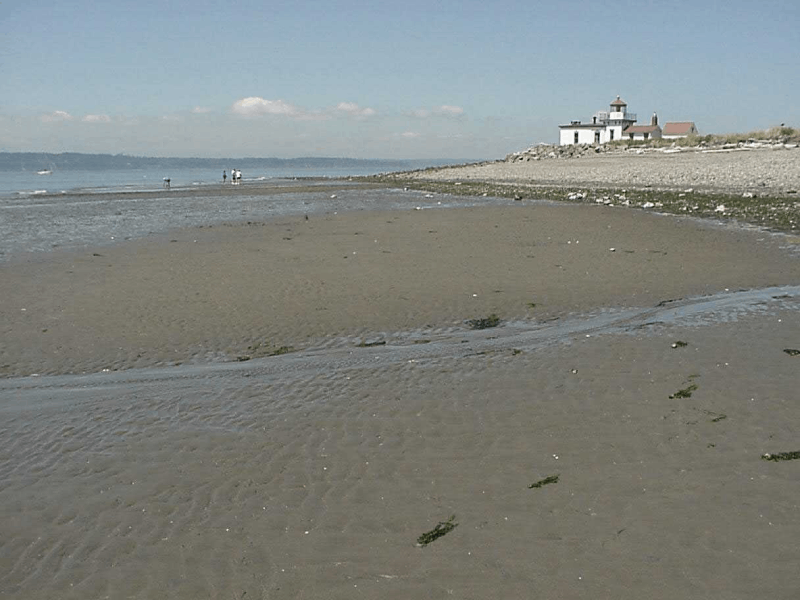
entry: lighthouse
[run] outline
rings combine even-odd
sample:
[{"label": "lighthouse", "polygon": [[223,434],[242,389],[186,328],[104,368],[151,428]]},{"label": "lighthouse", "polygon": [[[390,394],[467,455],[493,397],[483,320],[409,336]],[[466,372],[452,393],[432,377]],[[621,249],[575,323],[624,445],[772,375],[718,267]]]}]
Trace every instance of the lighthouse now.
[{"label": "lighthouse", "polygon": [[567,125],[560,125],[560,144],[564,145],[573,144],[601,144],[611,141],[623,139],[623,131],[636,122],[638,116],[627,111],[627,103],[618,96],[609,105],[609,111],[598,111],[593,115],[591,123],[582,123],[578,121],[573,121]]},{"label": "lighthouse", "polygon": [[629,126],[634,124],[637,119],[636,115],[627,112],[627,105],[618,95],[615,100],[610,103],[610,110],[607,117],[606,134],[606,139],[600,141],[612,141],[622,139],[622,132]]}]

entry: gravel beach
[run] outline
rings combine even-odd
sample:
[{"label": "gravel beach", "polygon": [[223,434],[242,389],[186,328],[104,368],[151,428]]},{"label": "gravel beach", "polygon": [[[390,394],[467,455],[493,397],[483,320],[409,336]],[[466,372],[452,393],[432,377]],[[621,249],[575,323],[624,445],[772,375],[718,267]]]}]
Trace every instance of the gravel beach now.
[{"label": "gravel beach", "polygon": [[612,153],[587,153],[577,158],[564,159],[548,158],[527,160],[524,152],[511,160],[463,167],[431,169],[414,173],[415,178],[447,181],[472,180],[531,183],[547,185],[613,187],[646,187],[677,190],[693,189],[726,193],[739,193],[754,192],[773,197],[779,197],[800,192],[800,149],[794,146],[777,145],[760,149],[729,149],[668,151],[658,150],[631,150]]},{"label": "gravel beach", "polygon": [[668,213],[734,221],[780,231],[794,232],[800,228],[800,151],[795,144],[774,144],[728,145],[707,149],[668,148],[648,149],[637,148],[598,152],[585,146],[571,155],[561,147],[539,147],[510,155],[503,161],[434,169],[367,178],[414,189],[481,196],[502,196],[520,199],[535,198],[639,208]]}]

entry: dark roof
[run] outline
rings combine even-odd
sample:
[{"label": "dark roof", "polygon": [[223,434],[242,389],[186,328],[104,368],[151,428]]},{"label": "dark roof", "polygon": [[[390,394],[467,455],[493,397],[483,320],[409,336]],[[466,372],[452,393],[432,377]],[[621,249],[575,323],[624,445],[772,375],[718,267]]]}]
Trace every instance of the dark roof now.
[{"label": "dark roof", "polygon": [[617,96],[615,100],[610,103],[610,106],[627,106],[627,105],[624,101],[620,99],[620,96]]}]

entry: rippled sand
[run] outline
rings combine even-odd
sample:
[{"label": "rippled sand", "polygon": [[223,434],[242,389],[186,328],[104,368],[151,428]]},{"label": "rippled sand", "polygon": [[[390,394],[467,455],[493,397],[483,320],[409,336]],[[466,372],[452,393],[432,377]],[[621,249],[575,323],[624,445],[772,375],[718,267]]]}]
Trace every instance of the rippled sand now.
[{"label": "rippled sand", "polygon": [[[567,598],[793,598],[800,586],[795,562],[799,481],[795,462],[766,462],[763,452],[795,451],[800,357],[783,351],[800,347],[800,273],[792,239],[601,207],[528,205],[520,207],[358,213],[253,225],[176,232],[163,239],[74,254],[61,254],[2,265],[2,362],[0,383],[0,595],[11,598],[527,598],[537,596]],[[418,537],[454,515],[458,527],[426,547],[417,547]],[[463,321],[494,313],[504,320],[498,328],[472,332]],[[239,361],[258,341],[294,352]],[[530,485],[554,474],[559,482],[532,489]]]}]

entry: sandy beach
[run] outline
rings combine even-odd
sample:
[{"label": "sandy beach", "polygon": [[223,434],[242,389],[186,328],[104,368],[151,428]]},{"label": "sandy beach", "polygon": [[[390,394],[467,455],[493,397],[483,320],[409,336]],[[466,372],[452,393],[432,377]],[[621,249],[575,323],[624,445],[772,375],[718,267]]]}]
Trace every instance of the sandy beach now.
[{"label": "sandy beach", "polygon": [[[495,203],[488,198],[485,206],[341,212],[180,229],[111,246],[17,256],[0,265],[0,597],[13,598],[657,598],[796,599],[800,586],[796,565],[800,461],[767,461],[763,454],[798,451],[800,357],[790,350],[800,349],[800,237],[599,204]],[[446,523],[457,526],[423,547],[419,537]],[[475,330],[470,323],[494,316],[498,326]]]}]

